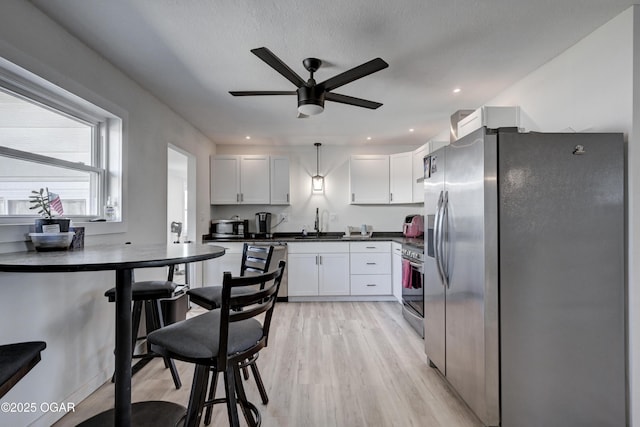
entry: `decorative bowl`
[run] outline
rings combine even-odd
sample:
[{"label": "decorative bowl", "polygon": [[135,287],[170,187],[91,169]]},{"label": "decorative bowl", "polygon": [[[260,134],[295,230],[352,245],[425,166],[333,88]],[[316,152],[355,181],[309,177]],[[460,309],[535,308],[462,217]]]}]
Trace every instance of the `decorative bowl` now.
[{"label": "decorative bowl", "polygon": [[75,232],[61,232],[59,233],[28,233],[34,246],[37,251],[48,251],[65,250],[70,247]]}]

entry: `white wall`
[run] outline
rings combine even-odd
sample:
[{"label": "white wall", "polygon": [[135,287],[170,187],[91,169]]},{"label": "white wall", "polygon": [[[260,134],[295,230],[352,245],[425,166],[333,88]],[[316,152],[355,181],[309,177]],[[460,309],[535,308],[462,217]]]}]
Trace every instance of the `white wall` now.
[{"label": "white wall", "polygon": [[[322,231],[333,232],[343,232],[346,226],[360,226],[363,222],[372,226],[373,231],[402,231],[402,224],[406,215],[422,213],[423,206],[419,204],[395,205],[349,205],[349,156],[353,154],[387,154],[412,151],[418,146],[361,146],[355,147],[331,145],[322,145],[319,151],[320,174],[325,176],[325,194],[313,195],[311,191],[311,176],[316,175],[316,150],[314,146],[278,147],[248,146],[227,146],[217,145],[217,154],[284,154],[289,156],[290,162],[291,190],[291,206],[252,205],[216,206],[212,206],[212,218],[223,219],[237,215],[241,218],[250,220],[250,229],[254,231],[255,213],[261,211],[272,212],[272,225],[276,225],[278,213],[288,213],[290,217],[289,222],[283,223],[272,231],[277,232],[300,232],[305,225],[308,230],[313,230],[315,211],[319,207],[322,219]],[[330,221],[330,214],[335,214],[336,220]]]},{"label": "white wall", "polygon": [[[640,77],[635,72],[640,64],[640,9],[633,7],[618,16],[560,55],[486,103],[488,105],[521,105],[523,124],[526,130],[541,131],[557,131],[624,132],[628,145],[628,249],[628,312],[630,407],[632,426],[640,426],[640,270],[637,266],[638,248],[640,241],[640,197],[638,191],[640,184],[640,97]],[[606,369],[607,361],[603,361],[602,369]]]},{"label": "white wall", "polygon": [[[215,152],[215,146],[192,126],[139,86],[40,12],[28,2],[17,0],[3,0],[0,4],[0,56],[68,90],[101,106],[113,105],[129,113],[125,131],[129,137],[125,152],[128,232],[119,234],[86,236],[85,245],[131,242],[137,243],[166,242],[167,144],[172,144],[197,156],[197,236],[207,232],[210,211],[209,198],[209,155]],[[78,402],[106,380],[113,370],[114,308],[102,294],[114,284],[114,274],[109,272],[96,273],[52,274],[18,274],[0,273],[0,288],[3,292],[0,301],[0,343],[30,340],[45,340],[48,345],[39,364],[3,398],[3,402]],[[0,413],[0,425],[22,426],[30,424],[48,426],[62,414],[36,412],[19,414]],[[10,250],[16,246],[9,243],[0,245],[0,252]],[[140,272],[136,277],[143,278],[151,273]]]}]

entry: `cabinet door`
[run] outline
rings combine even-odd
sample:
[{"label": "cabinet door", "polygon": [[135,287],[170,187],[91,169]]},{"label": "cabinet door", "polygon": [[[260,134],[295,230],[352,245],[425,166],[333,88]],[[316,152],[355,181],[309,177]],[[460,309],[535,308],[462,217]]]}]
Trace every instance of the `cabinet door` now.
[{"label": "cabinet door", "polygon": [[241,156],[240,161],[240,204],[269,204],[270,200],[269,169],[270,171],[269,160],[269,156],[263,155],[253,155],[249,156]]},{"label": "cabinet door", "polygon": [[288,296],[318,296],[318,254],[289,253],[287,266],[288,274]]},{"label": "cabinet door", "polygon": [[413,175],[413,152],[407,152],[390,155],[390,203],[394,204],[405,203],[413,203],[413,185],[412,181]]},{"label": "cabinet door", "polygon": [[392,288],[393,294],[397,299],[400,303],[402,300],[402,269],[401,244],[394,244],[392,252]]},{"label": "cabinet door", "polygon": [[240,169],[239,158],[236,156],[212,156],[210,159],[210,180],[211,204],[237,204],[239,201],[240,188],[239,173]]},{"label": "cabinet door", "polygon": [[321,253],[319,256],[319,295],[331,296],[346,295],[350,295],[350,284],[349,253]]},{"label": "cabinet door", "polygon": [[350,157],[350,191],[349,200],[351,204],[389,204],[389,155],[355,155]]},{"label": "cabinet door", "polygon": [[415,203],[424,203],[424,186],[423,182],[424,176],[424,158],[429,152],[428,148],[430,143],[428,143],[413,152],[412,157],[413,164],[412,167],[412,185],[413,189],[412,200]]},{"label": "cabinet door", "polygon": [[271,169],[270,173],[271,178],[270,182],[271,188],[271,205],[290,205],[290,187],[289,164],[289,157],[271,156]]}]

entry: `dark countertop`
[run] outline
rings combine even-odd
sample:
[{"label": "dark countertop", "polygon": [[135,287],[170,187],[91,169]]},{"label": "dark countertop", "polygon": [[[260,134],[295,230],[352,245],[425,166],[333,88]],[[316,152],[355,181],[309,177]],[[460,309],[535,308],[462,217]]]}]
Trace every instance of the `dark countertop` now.
[{"label": "dark countertop", "polygon": [[203,235],[202,243],[223,242],[244,242],[248,241],[253,242],[318,242],[333,241],[348,242],[371,241],[390,241],[400,243],[423,243],[423,237],[415,238],[407,238],[403,236],[401,232],[373,232],[371,237],[363,238],[356,234],[351,238],[343,238],[344,233],[333,232],[321,233],[318,237],[313,232],[304,238],[299,232],[293,232],[289,233],[274,233],[271,238],[257,237],[248,236],[244,238],[230,238],[226,239],[212,238],[208,235]]}]

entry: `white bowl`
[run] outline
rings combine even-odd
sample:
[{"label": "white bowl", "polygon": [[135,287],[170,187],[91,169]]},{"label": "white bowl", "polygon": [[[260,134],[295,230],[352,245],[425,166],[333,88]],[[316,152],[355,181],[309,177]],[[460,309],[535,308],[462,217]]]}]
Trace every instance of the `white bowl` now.
[{"label": "white bowl", "polygon": [[63,250],[68,249],[71,244],[75,232],[61,232],[59,233],[28,233],[33,243],[36,250],[40,251]]}]

